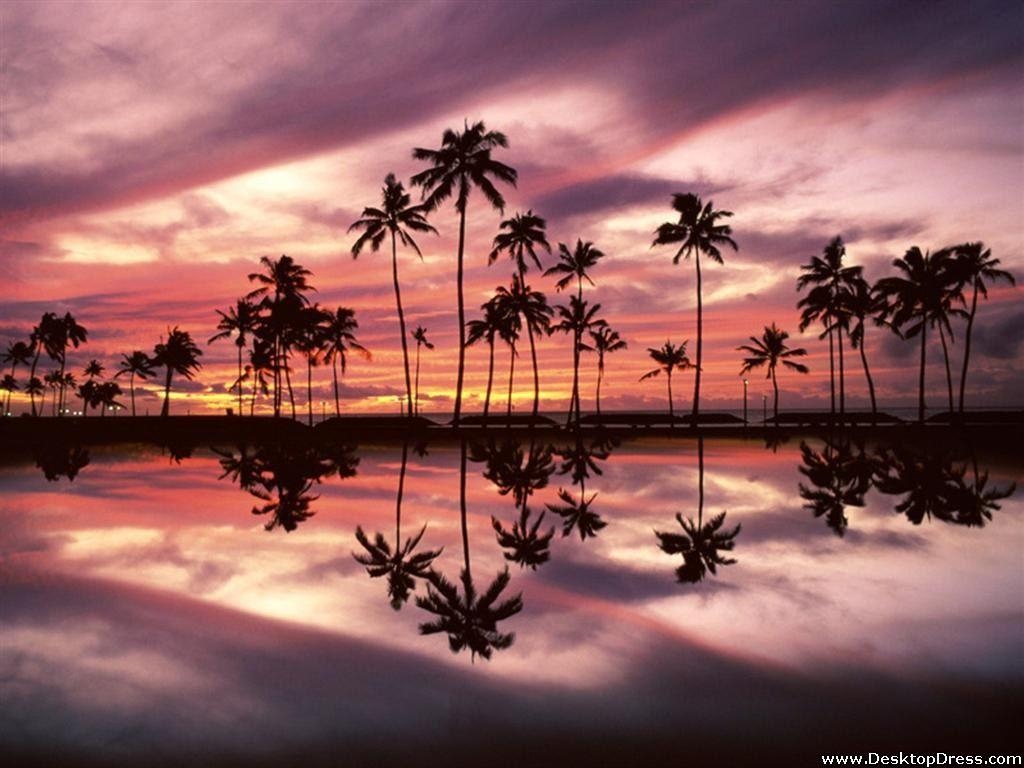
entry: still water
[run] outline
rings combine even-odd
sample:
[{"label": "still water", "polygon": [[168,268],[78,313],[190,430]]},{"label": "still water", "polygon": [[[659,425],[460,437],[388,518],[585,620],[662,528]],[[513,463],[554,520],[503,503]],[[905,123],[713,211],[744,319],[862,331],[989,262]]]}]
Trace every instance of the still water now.
[{"label": "still water", "polygon": [[427,758],[449,764],[614,765],[760,761],[779,753],[813,765],[820,751],[911,749],[987,754],[1012,750],[1024,675],[1024,540],[1019,457],[958,444],[890,445],[797,436],[779,444],[737,439],[568,439],[558,442],[458,441],[300,449],[228,445],[163,450],[150,446],[50,447],[1,466],[0,748],[26,764],[405,764]]}]

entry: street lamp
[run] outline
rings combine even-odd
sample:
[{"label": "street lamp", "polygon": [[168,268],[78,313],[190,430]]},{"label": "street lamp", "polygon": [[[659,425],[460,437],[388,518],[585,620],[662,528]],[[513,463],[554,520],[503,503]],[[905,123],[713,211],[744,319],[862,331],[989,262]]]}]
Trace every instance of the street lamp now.
[{"label": "street lamp", "polygon": [[748,422],[748,379],[744,378],[743,381],[743,417],[744,425],[746,426]]}]

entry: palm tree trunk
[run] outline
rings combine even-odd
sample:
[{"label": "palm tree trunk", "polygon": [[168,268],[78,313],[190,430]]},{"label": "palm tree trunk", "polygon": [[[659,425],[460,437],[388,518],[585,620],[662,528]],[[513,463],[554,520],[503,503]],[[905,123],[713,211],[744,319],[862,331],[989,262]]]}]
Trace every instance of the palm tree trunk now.
[{"label": "palm tree trunk", "polygon": [[[134,380],[135,372],[133,369],[130,373],[130,390],[132,406],[132,416],[135,417],[136,415],[136,410],[134,392]],[[241,408],[240,409],[240,415],[242,415]],[[241,384],[239,384],[239,388],[241,388]]]},{"label": "palm tree trunk", "polygon": [[339,388],[337,367],[337,356],[335,355],[332,359],[332,371],[333,379],[334,397],[336,409],[336,416],[340,417],[340,405]]},{"label": "palm tree trunk", "polygon": [[408,452],[408,441],[403,439],[402,454],[399,481],[396,500],[396,551],[401,550],[401,512],[404,489],[404,482],[407,468]]},{"label": "palm tree trunk", "polygon": [[775,367],[772,370],[772,380],[774,392],[774,397],[773,412],[776,426],[778,426],[778,408],[779,392],[778,388]]},{"label": "palm tree trunk", "polygon": [[704,444],[703,435],[698,438],[698,475],[699,479],[698,488],[698,529],[702,528],[702,515],[704,503]]},{"label": "palm tree trunk", "polygon": [[600,424],[600,417],[601,419],[600,397],[603,374],[603,353],[599,352],[598,375],[596,391],[596,413]]},{"label": "palm tree trunk", "polygon": [[57,416],[58,391],[61,408],[63,411],[64,393],[64,378],[66,359],[62,356],[61,365],[58,382],[59,390],[55,390],[54,395],[54,416]]},{"label": "palm tree trunk", "polygon": [[239,343],[238,348],[238,377],[237,381],[238,397],[238,414],[240,417],[244,415],[242,400],[242,351],[243,347]]},{"label": "palm tree trunk", "polygon": [[696,428],[698,424],[700,387],[702,366],[702,280],[698,249],[694,253],[697,282],[697,343],[696,364],[694,398],[692,412],[692,427]]},{"label": "palm tree trunk", "polygon": [[489,341],[489,360],[488,379],[483,412],[484,421],[487,421],[489,409],[489,402],[491,397],[493,380],[495,351],[493,336]]},{"label": "palm tree trunk", "polygon": [[[38,345],[36,351],[30,370],[29,383],[35,376],[35,374],[39,357],[42,350],[41,342],[37,342]],[[35,403],[35,392],[31,390],[30,394],[31,406],[31,411],[33,418],[37,415]]]},{"label": "palm tree trunk", "polygon": [[254,381],[252,394],[250,402],[250,417],[253,417],[258,390],[259,385],[260,375],[256,373],[254,365]]},{"label": "palm tree trunk", "polygon": [[836,331],[838,351],[839,369],[839,405],[841,418],[845,418],[845,394],[844,371],[843,336],[843,331],[841,327],[837,327]]},{"label": "palm tree trunk", "polygon": [[670,421],[670,426],[674,427],[674,412],[672,388],[672,382],[671,367],[668,371],[667,380],[668,397]]},{"label": "palm tree trunk", "polygon": [[948,397],[948,403],[951,421],[954,411],[953,387],[952,383],[948,349],[942,325],[939,324],[940,339],[944,355],[944,361],[947,379]]},{"label": "palm tree trunk", "polygon": [[467,450],[465,438],[461,442],[460,483],[460,512],[464,559],[465,569],[467,576],[467,580],[471,582],[467,511],[466,495],[467,459]]},{"label": "palm tree trunk", "polygon": [[307,358],[307,398],[308,424],[311,428],[313,425],[313,414],[312,391],[312,355],[310,354]]},{"label": "palm tree trunk", "polygon": [[459,346],[458,367],[453,419],[453,424],[458,425],[461,414],[462,392],[464,378],[465,360],[465,327],[464,294],[463,282],[464,268],[463,264],[464,258],[465,224],[466,215],[464,206],[460,213],[460,218],[457,263],[457,303],[459,330]]},{"label": "palm tree trunk", "polygon": [[417,345],[416,356],[415,383],[414,408],[409,412],[412,414],[419,415],[419,383],[420,363],[421,345],[418,341]]},{"label": "palm tree trunk", "polygon": [[577,424],[579,423],[580,413],[579,380],[580,338],[580,334],[578,328],[574,333],[573,366],[573,385],[570,403],[569,424],[573,421],[574,417]]},{"label": "palm tree trunk", "polygon": [[529,318],[526,321],[530,345],[534,384],[534,400],[532,412],[532,418],[537,419],[539,408],[539,371],[533,331]]},{"label": "palm tree trunk", "polygon": [[173,373],[173,369],[168,365],[165,381],[165,397],[160,416],[165,417],[169,416],[169,394]]},{"label": "palm tree trunk", "polygon": [[972,329],[976,311],[978,292],[977,283],[975,281],[971,310],[968,316],[965,339],[965,348],[961,375],[959,395],[959,413],[963,417],[965,405],[965,391],[969,360]]},{"label": "palm tree trunk", "polygon": [[507,421],[509,425],[511,424],[512,402],[514,369],[515,365],[516,351],[514,345],[511,348],[511,356],[507,406]]},{"label": "palm tree trunk", "polygon": [[877,407],[875,390],[872,377],[871,376],[865,352],[866,333],[862,330],[860,342],[860,354],[868,385],[872,411],[873,416],[877,416]]},{"label": "palm tree trunk", "polygon": [[[392,249],[392,262],[393,282],[400,327],[401,338],[408,403],[408,413],[411,418],[415,410],[413,399],[413,391],[410,379],[410,370],[406,328],[401,300],[398,273],[395,231],[391,231]],[[417,350],[417,357],[419,352],[419,344]],[[461,283],[461,272],[460,274],[460,285]]]},{"label": "palm tree trunk", "polygon": [[284,356],[284,371],[290,403],[291,413],[292,420],[296,420],[296,409],[294,395],[290,374],[289,364],[287,353]]},{"label": "palm tree trunk", "polygon": [[[833,418],[836,413],[836,399],[835,376],[835,360],[833,330],[829,328],[828,332],[830,363],[830,413]],[[826,323],[829,321],[826,317]]]},{"label": "palm tree trunk", "polygon": [[925,404],[925,375],[926,353],[926,322],[924,317],[922,317],[921,334],[920,371],[919,380],[919,416],[918,421],[923,424],[924,420]]}]

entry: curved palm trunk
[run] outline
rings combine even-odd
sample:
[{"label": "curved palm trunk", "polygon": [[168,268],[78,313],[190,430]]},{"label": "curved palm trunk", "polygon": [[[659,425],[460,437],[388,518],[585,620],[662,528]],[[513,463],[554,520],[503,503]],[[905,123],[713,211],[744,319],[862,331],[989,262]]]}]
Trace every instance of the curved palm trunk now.
[{"label": "curved palm trunk", "polygon": [[877,416],[877,407],[875,390],[872,377],[871,376],[865,352],[866,334],[862,329],[859,349],[860,347],[860,354],[869,390],[872,412],[873,416]]},{"label": "curved palm trunk", "polygon": [[[42,350],[41,343],[37,348],[30,370],[29,383],[35,376],[35,375],[40,354]],[[35,391],[30,391],[31,413],[33,417],[37,416],[35,400]]]},{"label": "curved palm trunk", "polygon": [[415,385],[415,390],[414,401],[411,405],[410,415],[419,415],[419,384],[420,362],[421,345],[418,341],[416,352]]},{"label": "curved palm trunk", "polygon": [[598,373],[595,404],[596,404],[596,412],[599,423],[601,418],[600,397],[604,366],[603,361],[603,353],[599,352]]},{"label": "curved palm trunk", "polygon": [[296,418],[296,408],[293,388],[290,376],[290,367],[287,353],[284,354],[284,370],[286,383],[290,402],[291,416],[294,421]]},{"label": "curved palm trunk", "polygon": [[926,353],[926,322],[922,317],[921,336],[920,368],[919,381],[919,414],[918,421],[923,424],[924,420],[925,406],[925,375]]},{"label": "curved palm trunk", "polygon": [[[135,417],[136,415],[136,410],[134,392],[134,380],[135,372],[133,369],[130,373],[130,391],[132,407],[132,416]],[[241,383],[239,383],[239,389],[241,392]],[[242,414],[240,405],[240,415]]]},{"label": "curved palm trunk", "polygon": [[[401,300],[398,273],[395,231],[391,231],[392,249],[392,262],[393,282],[399,319],[403,357],[405,378],[408,402],[408,416],[412,416],[416,410],[418,403],[414,407],[412,384],[410,380],[410,370],[406,328]],[[417,349],[417,380],[418,373],[419,343]],[[461,270],[460,272],[460,286],[461,284]],[[418,382],[417,384],[417,398],[418,396]]]},{"label": "curved palm trunk", "polygon": [[835,355],[834,346],[833,331],[830,327],[828,331],[830,366],[830,413],[833,418],[836,413],[836,399],[835,376]]},{"label": "curved palm trunk", "polygon": [[461,415],[462,392],[464,379],[465,359],[465,323],[463,279],[464,273],[464,250],[466,213],[464,206],[460,213],[460,219],[457,262],[457,305],[459,329],[459,350],[457,380],[454,407],[453,424],[458,424]]},{"label": "curved palm trunk", "polygon": [[971,308],[968,318],[965,339],[965,348],[960,382],[959,397],[959,413],[963,416],[965,405],[965,393],[966,381],[968,370],[972,329],[977,307],[978,291],[977,282],[975,282]]},{"label": "curved palm trunk", "polygon": [[483,414],[485,425],[488,417],[489,407],[489,402],[491,398],[492,390],[494,367],[494,360],[495,356],[494,341],[493,336],[489,341],[489,358],[488,379],[483,410]]},{"label": "curved palm trunk", "polygon": [[948,348],[943,329],[941,323],[939,326],[940,339],[944,355],[944,361],[947,379],[948,397],[948,404],[951,419],[954,412],[953,387],[952,382]]},{"label": "curved palm trunk", "polygon": [[778,410],[779,392],[776,375],[776,370],[773,366],[772,371],[772,379],[774,394],[773,412],[776,425],[777,427],[779,423],[778,418]]},{"label": "curved palm trunk", "polygon": [[572,423],[574,419],[578,425],[580,418],[579,374],[580,348],[580,335],[578,329],[574,334],[573,367],[573,384],[570,402],[569,417],[567,424]]},{"label": "curved palm trunk", "polygon": [[161,412],[161,417],[167,417],[169,414],[169,394],[173,373],[173,369],[168,366],[165,381],[165,396]]},{"label": "curved palm trunk", "polygon": [[838,351],[839,371],[839,405],[841,418],[845,417],[845,394],[844,371],[843,336],[843,331],[841,327],[837,327],[836,331]]},{"label": "curved palm trunk", "polygon": [[340,403],[339,388],[337,358],[336,354],[332,359],[332,366],[333,384],[334,398],[336,410],[336,416],[340,417]]},{"label": "curved palm trunk", "polygon": [[537,419],[539,408],[539,371],[533,331],[528,318],[526,321],[530,345],[534,384],[534,399],[532,413],[532,418]]},{"label": "curved palm trunk", "polygon": [[516,351],[514,345],[511,348],[511,356],[507,405],[507,421],[509,425],[511,424],[512,404],[513,386]]},{"label": "curved palm trunk", "polygon": [[698,424],[700,387],[702,367],[702,278],[698,251],[694,252],[697,281],[697,344],[694,398],[692,412],[692,427],[696,428]]}]

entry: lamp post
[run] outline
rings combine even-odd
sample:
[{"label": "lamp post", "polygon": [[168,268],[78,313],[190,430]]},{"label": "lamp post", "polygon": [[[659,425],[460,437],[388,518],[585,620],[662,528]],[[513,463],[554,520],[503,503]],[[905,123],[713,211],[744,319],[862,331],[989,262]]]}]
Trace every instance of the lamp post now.
[{"label": "lamp post", "polygon": [[743,420],[745,427],[748,423],[748,379],[744,378],[743,381]]}]

